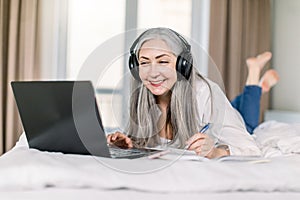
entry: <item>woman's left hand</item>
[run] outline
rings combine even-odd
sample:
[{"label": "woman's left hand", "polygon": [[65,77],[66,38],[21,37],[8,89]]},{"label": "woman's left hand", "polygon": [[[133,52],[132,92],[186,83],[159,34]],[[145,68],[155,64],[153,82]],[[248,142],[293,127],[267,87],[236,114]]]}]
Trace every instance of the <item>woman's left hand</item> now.
[{"label": "woman's left hand", "polygon": [[188,150],[192,150],[196,152],[196,154],[202,156],[206,157],[211,158],[213,157],[213,153],[215,148],[214,145],[215,145],[214,141],[209,135],[201,133],[197,133],[191,137],[186,143],[189,146]]}]

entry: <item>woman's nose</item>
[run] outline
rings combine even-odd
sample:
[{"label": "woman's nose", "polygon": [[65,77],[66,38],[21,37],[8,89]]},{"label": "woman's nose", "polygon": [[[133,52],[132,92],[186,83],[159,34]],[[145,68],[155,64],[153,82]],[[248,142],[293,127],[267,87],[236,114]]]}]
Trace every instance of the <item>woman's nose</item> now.
[{"label": "woman's nose", "polygon": [[157,66],[156,66],[152,64],[150,67],[149,72],[149,76],[151,76],[153,78],[158,77],[160,73]]}]

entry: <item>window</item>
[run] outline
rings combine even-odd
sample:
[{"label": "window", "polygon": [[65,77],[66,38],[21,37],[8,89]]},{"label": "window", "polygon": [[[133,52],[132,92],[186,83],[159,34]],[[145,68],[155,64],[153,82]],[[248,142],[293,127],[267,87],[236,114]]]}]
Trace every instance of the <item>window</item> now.
[{"label": "window", "polygon": [[69,14],[68,41],[68,58],[67,77],[71,79],[76,78],[78,71],[79,73],[80,68],[89,55],[91,53],[100,45],[105,41],[115,35],[125,31],[125,5],[124,0],[105,1],[93,0],[70,0],[69,3]]},{"label": "window", "polygon": [[138,28],[162,27],[167,27],[177,31],[184,36],[189,37],[191,36],[192,14],[192,0],[150,0],[152,1],[146,0],[138,0]]},{"label": "window", "polygon": [[[192,11],[196,9],[198,14],[200,9],[192,7],[195,5],[200,6],[197,0],[118,0],[110,1],[88,0],[70,0],[68,7],[68,21],[67,74],[67,79],[76,80],[81,69],[85,62],[94,51],[98,47],[113,37],[120,35],[124,39],[116,44],[116,48],[123,49],[123,54],[116,57],[112,61],[104,70],[96,85],[97,97],[98,103],[103,120],[103,124],[107,128],[125,127],[128,119],[124,120],[128,115],[129,109],[128,105],[129,95],[129,76],[124,78],[124,74],[130,75],[128,69],[126,52],[128,51],[132,41],[135,37],[134,34],[126,32],[128,30],[138,28],[138,33],[144,29],[154,27],[167,27],[173,29],[183,35],[188,39],[199,35],[198,30],[192,29],[192,25],[200,23],[199,15],[193,15]],[[203,7],[201,9],[208,9]]]},{"label": "window", "polygon": [[[125,1],[123,0],[106,1],[92,0],[69,0],[68,37],[68,48],[67,52],[68,56],[67,63],[67,78],[71,80],[76,80],[84,63],[95,50],[98,47],[113,36],[121,33],[125,31]],[[114,107],[117,111],[121,104],[121,94],[113,94],[114,91],[122,89],[119,83],[123,73],[124,60],[122,56],[114,60],[108,67],[104,66],[100,66],[106,69],[98,80],[97,85],[94,85],[95,89],[96,87],[98,104],[100,108],[101,115],[103,116],[103,123],[105,127],[115,127],[119,126],[118,121],[120,121],[117,116],[112,115],[112,103],[114,103]],[[118,43],[116,48],[123,48],[124,44]],[[113,98],[119,100],[113,102]]]}]

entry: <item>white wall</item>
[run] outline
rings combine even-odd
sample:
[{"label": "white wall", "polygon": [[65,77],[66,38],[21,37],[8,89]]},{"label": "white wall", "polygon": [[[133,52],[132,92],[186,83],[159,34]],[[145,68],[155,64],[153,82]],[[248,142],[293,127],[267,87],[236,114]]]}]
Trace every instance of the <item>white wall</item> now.
[{"label": "white wall", "polygon": [[278,85],[276,85],[272,91],[272,101],[271,103],[272,109],[280,110],[295,111],[300,112],[300,0],[273,0],[273,38],[272,45],[273,43],[272,51],[273,53],[272,66],[279,72],[280,78]]}]

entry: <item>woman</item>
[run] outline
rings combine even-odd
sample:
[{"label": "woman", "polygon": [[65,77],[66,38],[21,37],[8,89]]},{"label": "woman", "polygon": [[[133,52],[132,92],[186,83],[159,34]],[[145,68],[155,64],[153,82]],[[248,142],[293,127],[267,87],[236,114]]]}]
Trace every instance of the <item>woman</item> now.
[{"label": "woman", "polygon": [[[133,44],[130,50],[129,67],[133,76],[130,101],[130,121],[128,131],[128,135],[118,132],[107,136],[107,143],[118,145],[122,143],[129,148],[134,146],[143,147],[154,147],[160,145],[166,145],[178,148],[186,148],[194,151],[199,155],[211,158],[220,157],[230,155],[260,155],[260,151],[251,137],[247,132],[242,119],[238,113],[230,104],[221,90],[216,84],[201,76],[193,65],[193,61],[190,46],[184,38],[176,32],[167,28],[154,28],[146,31],[139,36]],[[200,133],[200,130],[207,124],[212,125],[206,133]]]}]

